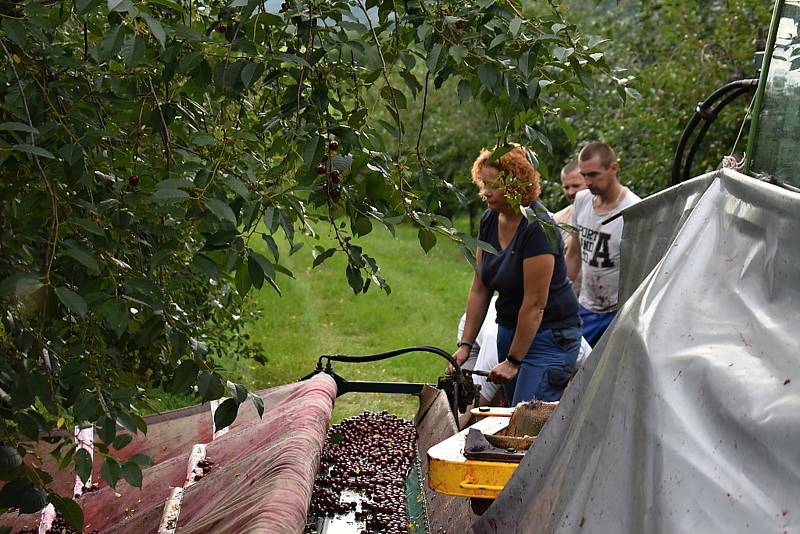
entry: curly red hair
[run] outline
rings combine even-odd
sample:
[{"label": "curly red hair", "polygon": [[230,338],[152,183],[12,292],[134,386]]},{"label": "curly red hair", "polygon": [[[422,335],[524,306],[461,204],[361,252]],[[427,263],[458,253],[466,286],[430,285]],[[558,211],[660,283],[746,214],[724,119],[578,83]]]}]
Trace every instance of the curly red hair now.
[{"label": "curly red hair", "polygon": [[518,197],[522,205],[527,206],[538,200],[541,192],[540,175],[532,165],[522,147],[517,146],[500,157],[499,161],[489,162],[494,152],[484,148],[472,164],[471,173],[472,181],[480,187],[484,185],[481,173],[485,166],[497,169],[500,174],[502,180],[504,175],[510,175],[515,178],[514,183],[505,185],[507,194]]}]

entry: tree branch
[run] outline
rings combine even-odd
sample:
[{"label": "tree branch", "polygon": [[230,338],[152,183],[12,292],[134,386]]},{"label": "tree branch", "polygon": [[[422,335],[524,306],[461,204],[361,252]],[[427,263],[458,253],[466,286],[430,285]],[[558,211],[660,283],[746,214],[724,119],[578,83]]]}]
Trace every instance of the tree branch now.
[{"label": "tree branch", "polygon": [[[30,157],[33,159],[45,185],[51,205],[52,219],[45,260],[46,265],[45,276],[45,286],[50,287],[50,279],[57,241],[57,236],[59,228],[58,199],[54,188],[46,174],[37,155],[31,153]],[[0,39],[0,45],[13,72],[24,108],[28,125],[33,130],[34,128],[26,96],[13,59],[8,49],[2,39]],[[29,141],[32,146],[36,146],[33,132],[29,132]],[[47,312],[47,299],[44,299],[43,314]]]}]

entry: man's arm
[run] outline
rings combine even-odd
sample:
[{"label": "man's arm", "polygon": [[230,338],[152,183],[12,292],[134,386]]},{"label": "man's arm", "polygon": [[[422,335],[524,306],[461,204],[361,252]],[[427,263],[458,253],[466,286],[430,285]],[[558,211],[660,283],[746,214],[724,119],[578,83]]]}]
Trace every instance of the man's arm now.
[{"label": "man's arm", "polygon": [[[469,292],[466,310],[466,318],[461,340],[474,345],[481,327],[485,318],[488,306],[491,299],[491,291],[486,287],[481,278],[479,273],[475,273]],[[467,348],[462,346],[455,354],[456,359],[461,363],[466,360],[469,355],[469,350],[462,350]],[[480,248],[476,253],[477,264],[480,265],[481,259],[481,252]]]},{"label": "man's arm", "polygon": [[580,247],[581,247],[579,235],[570,235],[570,241],[567,247],[565,258],[567,270],[567,275],[569,279],[575,282],[581,274],[581,258]]}]

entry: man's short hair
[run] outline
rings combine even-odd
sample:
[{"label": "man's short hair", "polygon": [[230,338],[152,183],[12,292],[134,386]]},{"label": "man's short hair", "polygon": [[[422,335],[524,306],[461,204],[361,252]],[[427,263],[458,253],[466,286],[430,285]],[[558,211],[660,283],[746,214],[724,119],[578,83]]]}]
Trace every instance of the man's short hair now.
[{"label": "man's short hair", "polygon": [[584,146],[579,155],[579,161],[588,161],[599,155],[601,162],[605,168],[609,168],[611,164],[617,162],[617,156],[615,152],[608,144],[597,141],[593,141]]},{"label": "man's short hair", "polygon": [[562,168],[561,173],[561,177],[562,179],[577,170],[579,165],[577,160],[573,160],[568,163]]}]

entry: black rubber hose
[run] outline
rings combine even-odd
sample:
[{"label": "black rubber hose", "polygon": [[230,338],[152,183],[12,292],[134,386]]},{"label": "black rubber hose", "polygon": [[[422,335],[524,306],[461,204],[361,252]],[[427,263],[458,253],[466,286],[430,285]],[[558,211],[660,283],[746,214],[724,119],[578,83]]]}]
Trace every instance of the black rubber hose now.
[{"label": "black rubber hose", "polygon": [[[347,363],[360,363],[373,362],[382,360],[413,352],[426,352],[434,354],[443,358],[448,361],[453,368],[454,377],[458,378],[462,376],[460,366],[450,353],[442,349],[431,346],[416,346],[370,355],[322,355],[318,360],[317,369],[322,370],[322,360],[326,359],[329,366],[331,361],[337,361]],[[458,410],[459,402],[458,383],[453,389],[453,405],[452,407],[455,419],[458,421]]]},{"label": "black rubber hose", "polygon": [[358,363],[373,362],[382,360],[413,352],[426,352],[435,354],[445,359],[460,373],[460,366],[452,356],[452,355],[440,348],[429,346],[416,346],[370,355],[342,355],[338,354],[332,355],[321,355],[318,361],[318,366],[321,366],[323,360],[344,362],[349,363]]},{"label": "black rubber hose", "polygon": [[694,158],[705,135],[720,112],[729,104],[740,96],[751,91],[751,88],[741,88],[730,94],[719,103],[711,113],[713,118],[705,122],[695,138],[687,157],[683,172],[682,182],[691,179],[691,170]]},{"label": "black rubber hose", "polygon": [[672,168],[672,184],[676,185],[682,181],[682,176],[681,169],[684,168],[684,154],[687,144],[697,125],[701,120],[705,119],[707,123],[712,122],[716,116],[714,111],[709,111],[709,108],[720,98],[730,92],[744,89],[747,91],[755,89],[758,83],[758,79],[744,79],[727,83],[716,90],[701,103],[697,107],[695,112],[684,130],[676,150]]}]

